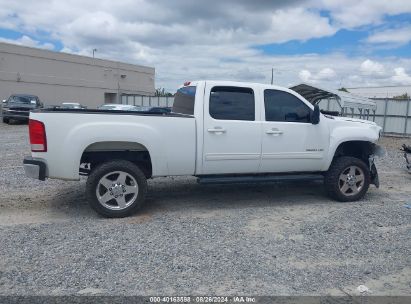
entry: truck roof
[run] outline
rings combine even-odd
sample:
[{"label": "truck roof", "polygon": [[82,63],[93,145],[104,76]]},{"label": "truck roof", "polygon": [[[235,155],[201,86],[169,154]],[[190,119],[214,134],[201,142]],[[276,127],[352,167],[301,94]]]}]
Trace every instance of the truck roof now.
[{"label": "truck roof", "polygon": [[226,86],[248,86],[252,85],[252,86],[261,88],[266,89],[264,88],[278,89],[293,92],[295,93],[295,91],[291,90],[290,89],[286,87],[268,84],[259,83],[251,82],[230,81],[225,80],[197,80],[193,81],[186,81],[184,85],[180,86],[180,88],[186,86],[196,86],[200,83],[205,82],[218,83],[219,85]]},{"label": "truck roof", "polygon": [[13,94],[10,96],[23,97],[34,97],[38,98],[38,96],[30,94]]}]

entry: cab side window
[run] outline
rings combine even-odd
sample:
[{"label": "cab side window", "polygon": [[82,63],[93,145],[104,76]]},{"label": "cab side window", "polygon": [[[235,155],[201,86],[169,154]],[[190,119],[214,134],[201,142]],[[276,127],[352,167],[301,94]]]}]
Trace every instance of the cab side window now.
[{"label": "cab side window", "polygon": [[290,122],[310,123],[311,109],[299,99],[295,96],[287,92],[276,90],[268,89],[264,91],[265,119],[267,121]]},{"label": "cab side window", "polygon": [[212,118],[220,120],[236,120],[255,121],[255,106],[254,93],[251,88],[233,87],[220,86],[218,87],[213,87],[210,93],[209,112]]},{"label": "cab side window", "polygon": [[192,115],[194,115],[194,108],[196,91],[196,87],[194,86],[185,86],[177,90],[174,99],[174,104],[173,102],[172,112],[177,113]]}]

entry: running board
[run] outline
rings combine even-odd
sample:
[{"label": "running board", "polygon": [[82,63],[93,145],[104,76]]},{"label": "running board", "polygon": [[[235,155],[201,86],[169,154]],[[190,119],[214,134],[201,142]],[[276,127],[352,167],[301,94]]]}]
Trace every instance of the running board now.
[{"label": "running board", "polygon": [[199,176],[197,180],[198,184],[214,184],[249,183],[258,183],[271,182],[294,181],[304,181],[323,180],[323,175],[319,174],[285,174],[283,175],[223,175],[203,176]]}]

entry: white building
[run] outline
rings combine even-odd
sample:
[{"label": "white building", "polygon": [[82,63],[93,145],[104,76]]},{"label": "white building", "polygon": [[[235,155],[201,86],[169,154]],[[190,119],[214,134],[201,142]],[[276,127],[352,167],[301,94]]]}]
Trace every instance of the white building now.
[{"label": "white building", "polygon": [[47,105],[57,105],[63,102],[78,102],[89,107],[95,107],[104,103],[110,103],[119,102],[122,94],[154,95],[155,89],[154,78],[155,72],[154,68],[145,66],[135,65],[119,62],[57,52],[3,43],[0,43],[0,99],[5,99],[12,94],[30,94],[37,95]]}]

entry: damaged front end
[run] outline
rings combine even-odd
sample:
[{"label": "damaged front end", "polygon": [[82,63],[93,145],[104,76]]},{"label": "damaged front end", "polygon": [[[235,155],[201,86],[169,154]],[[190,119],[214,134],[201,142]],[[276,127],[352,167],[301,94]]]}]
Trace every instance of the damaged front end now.
[{"label": "damaged front end", "polygon": [[405,144],[401,147],[403,148],[402,150],[404,153],[404,158],[406,162],[406,166],[409,174],[410,173],[411,175],[411,161],[410,159],[411,157],[407,155],[410,154],[411,154],[411,146],[406,146]]},{"label": "damaged front end", "polygon": [[385,151],[381,146],[374,144],[372,148],[372,154],[370,154],[368,158],[370,174],[371,176],[371,184],[374,184],[378,189],[379,187],[379,178],[377,169],[375,165],[375,157],[381,157],[385,155]]},{"label": "damaged front end", "polygon": [[408,158],[408,154],[406,153],[404,153],[404,157],[406,162],[406,166],[408,170],[408,174],[409,172],[411,175],[411,164],[409,159]]}]

